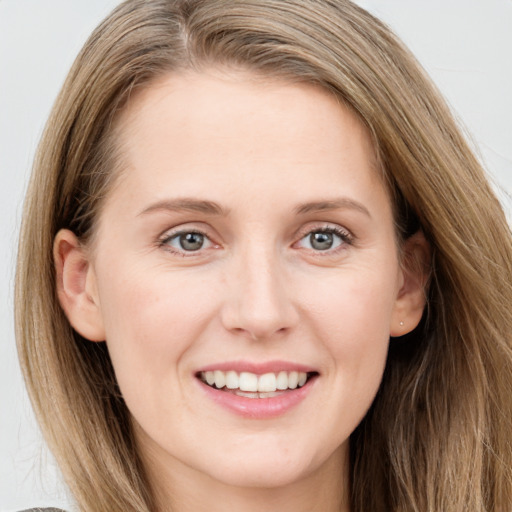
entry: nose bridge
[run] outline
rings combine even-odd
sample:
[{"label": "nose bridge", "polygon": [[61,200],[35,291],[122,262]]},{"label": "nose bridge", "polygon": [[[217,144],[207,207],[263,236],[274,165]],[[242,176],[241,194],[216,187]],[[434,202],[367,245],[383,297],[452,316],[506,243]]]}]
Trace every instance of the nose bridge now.
[{"label": "nose bridge", "polygon": [[294,325],[298,317],[292,302],[286,276],[283,271],[280,255],[273,245],[253,239],[245,245],[236,256],[235,270],[230,277],[230,292],[224,313],[224,323],[228,329],[246,333],[253,339],[262,339],[267,338],[278,332],[287,330]]}]

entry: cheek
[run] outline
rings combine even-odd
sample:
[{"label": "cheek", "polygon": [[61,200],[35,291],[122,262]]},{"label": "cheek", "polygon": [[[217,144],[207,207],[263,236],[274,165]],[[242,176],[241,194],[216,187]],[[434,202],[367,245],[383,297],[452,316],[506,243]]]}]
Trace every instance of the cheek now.
[{"label": "cheek", "polygon": [[388,274],[368,268],[360,268],[356,271],[345,269],[330,277],[317,280],[314,287],[307,287],[315,292],[311,293],[304,307],[318,323],[316,327],[331,333],[328,337],[334,339],[343,340],[349,343],[355,336],[360,342],[371,344],[374,336],[362,337],[364,333],[374,332],[389,337],[392,313],[397,293],[396,267],[392,267]]},{"label": "cheek", "polygon": [[175,385],[177,374],[169,371],[197,341],[201,339],[201,335],[213,314],[214,308],[213,298],[204,292],[204,288],[198,283],[191,285],[190,281],[171,272],[167,275],[161,272],[152,273],[141,269],[130,271],[117,268],[117,274],[111,273],[105,288],[99,290],[106,333],[107,344],[119,384],[126,397],[141,395],[146,386]]},{"label": "cheek", "polygon": [[335,379],[339,388],[352,390],[350,396],[356,401],[371,401],[380,383],[386,360],[389,342],[391,319],[396,293],[396,280],[388,278],[395,275],[391,270],[388,275],[368,269],[365,273],[360,268],[357,273],[341,273],[329,282],[324,280],[321,287],[317,287],[307,304],[312,329],[323,343],[330,358],[330,362],[336,369]]}]

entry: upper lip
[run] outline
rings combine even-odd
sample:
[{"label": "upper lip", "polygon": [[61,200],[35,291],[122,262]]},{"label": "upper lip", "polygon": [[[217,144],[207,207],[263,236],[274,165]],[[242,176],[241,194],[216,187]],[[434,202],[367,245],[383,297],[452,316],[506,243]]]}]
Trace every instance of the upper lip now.
[{"label": "upper lip", "polygon": [[262,375],[268,373],[277,373],[281,371],[295,371],[307,373],[317,372],[317,370],[310,366],[289,361],[279,360],[275,360],[263,362],[254,362],[237,360],[239,361],[228,361],[217,363],[215,363],[202,367],[196,371],[198,373],[218,370],[223,371],[234,371],[238,373],[245,372],[249,372],[258,375]]}]

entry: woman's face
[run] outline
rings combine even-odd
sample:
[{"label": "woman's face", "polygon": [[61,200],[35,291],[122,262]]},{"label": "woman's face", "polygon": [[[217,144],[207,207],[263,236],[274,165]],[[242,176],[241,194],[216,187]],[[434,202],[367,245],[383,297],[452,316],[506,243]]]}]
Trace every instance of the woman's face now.
[{"label": "woman's face", "polygon": [[357,118],[328,93],[312,86],[258,80],[247,73],[211,73],[169,76],[135,96],[119,123],[124,168],[101,213],[86,272],[87,295],[97,310],[96,331],[104,334],[122,394],[135,421],[138,441],[151,463],[173,475],[185,470],[229,484],[248,486],[278,486],[342,468],[347,459],[348,438],[368,410],[382,379],[390,334],[399,335],[405,279],[398,260],[391,205],[377,169],[369,136]]}]

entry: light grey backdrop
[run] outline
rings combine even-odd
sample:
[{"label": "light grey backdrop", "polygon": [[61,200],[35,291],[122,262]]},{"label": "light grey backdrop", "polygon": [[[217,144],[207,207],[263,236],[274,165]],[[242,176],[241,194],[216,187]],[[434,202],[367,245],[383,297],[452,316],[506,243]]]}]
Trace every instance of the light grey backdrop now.
[{"label": "light grey backdrop", "polygon": [[[90,32],[118,1],[114,0],[0,0],[0,331],[2,335],[0,339],[0,512],[10,512],[31,506],[54,505],[71,508],[70,502],[51,457],[44,448],[25,393],[16,359],[12,315],[12,289],[15,252],[22,200],[35,148],[52,103],[76,54]],[[410,47],[444,93],[496,183],[510,219],[512,184],[512,0],[358,0],[360,4],[388,22]]]}]

